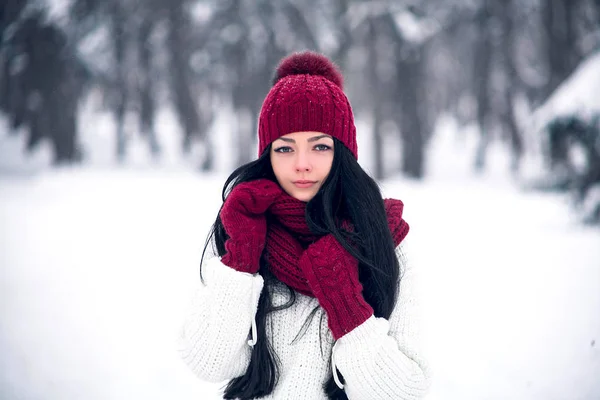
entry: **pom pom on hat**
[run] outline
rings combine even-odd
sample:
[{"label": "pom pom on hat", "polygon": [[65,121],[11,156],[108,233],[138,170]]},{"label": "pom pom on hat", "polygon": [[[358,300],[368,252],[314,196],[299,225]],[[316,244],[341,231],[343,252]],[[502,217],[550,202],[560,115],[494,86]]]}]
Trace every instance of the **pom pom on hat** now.
[{"label": "pom pom on hat", "polygon": [[274,84],[281,79],[290,75],[298,75],[305,74],[322,76],[335,84],[341,89],[343,89],[343,76],[335,64],[322,54],[309,51],[299,53],[295,53],[283,59],[277,69],[276,76],[274,80]]}]

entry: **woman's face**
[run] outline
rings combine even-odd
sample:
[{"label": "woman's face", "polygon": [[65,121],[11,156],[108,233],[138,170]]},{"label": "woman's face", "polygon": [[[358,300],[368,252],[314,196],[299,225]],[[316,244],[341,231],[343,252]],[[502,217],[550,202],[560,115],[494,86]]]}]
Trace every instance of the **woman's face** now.
[{"label": "woman's face", "polygon": [[332,166],[334,142],[331,136],[318,132],[308,131],[287,134],[273,141],[270,153],[270,159],[274,173],[281,187],[291,196],[306,203],[314,197],[326,179]]}]

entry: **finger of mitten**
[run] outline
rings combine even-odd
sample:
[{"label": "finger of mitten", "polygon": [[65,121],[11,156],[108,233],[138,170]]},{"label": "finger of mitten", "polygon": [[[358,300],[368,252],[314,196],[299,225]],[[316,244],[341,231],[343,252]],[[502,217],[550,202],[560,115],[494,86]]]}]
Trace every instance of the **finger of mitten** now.
[{"label": "finger of mitten", "polygon": [[229,222],[233,222],[243,216],[251,217],[262,214],[267,210],[276,197],[282,193],[282,190],[277,183],[266,179],[260,179],[253,181],[240,183],[234,187],[225,200],[221,212],[221,219]]},{"label": "finger of mitten", "polygon": [[256,180],[257,184],[254,188],[258,197],[267,200],[271,201],[275,198],[279,196],[283,193],[283,189],[281,187],[278,183],[268,179],[261,179],[257,181]]},{"label": "finger of mitten", "polygon": [[386,215],[390,216],[391,215],[401,217],[403,213],[403,209],[404,205],[402,201],[398,199],[393,199],[389,198],[391,199],[384,199],[384,204],[386,212]]},{"label": "finger of mitten", "polygon": [[263,214],[271,205],[283,192],[280,186],[276,183],[267,179],[261,179],[249,182],[245,182],[236,186],[230,195],[233,193],[241,208],[241,211],[252,214]]},{"label": "finger of mitten", "polygon": [[407,234],[409,230],[409,225],[402,217],[404,204],[401,200],[393,199],[385,199],[384,202],[386,213],[388,225],[394,241],[395,245],[398,245],[404,238]]}]

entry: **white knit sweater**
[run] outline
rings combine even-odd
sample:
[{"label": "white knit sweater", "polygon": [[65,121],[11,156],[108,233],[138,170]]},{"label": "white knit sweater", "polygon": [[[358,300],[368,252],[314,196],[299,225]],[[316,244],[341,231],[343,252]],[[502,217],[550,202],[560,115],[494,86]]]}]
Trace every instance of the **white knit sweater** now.
[{"label": "white knit sweater", "polygon": [[[280,363],[280,377],[272,394],[264,399],[309,400],[326,399],[322,386],[331,375],[333,362],[345,379],[344,390],[350,400],[387,399],[421,399],[429,386],[429,376],[425,361],[419,350],[417,273],[407,265],[402,244],[395,249],[403,271],[397,304],[389,320],[373,316],[335,343],[327,325],[327,316],[315,298],[296,293],[296,302],[289,308],[267,314],[267,334]],[[197,376],[206,381],[221,382],[244,374],[250,359],[252,340],[256,339],[254,319],[260,294],[263,288],[263,280],[261,276],[236,271],[224,265],[215,257],[205,262],[203,266],[205,285],[201,284],[196,292],[181,333],[180,344],[181,356]],[[290,294],[279,286],[274,288],[272,301],[276,304],[285,304]],[[317,311],[303,334],[294,341],[306,319],[316,306]]]}]

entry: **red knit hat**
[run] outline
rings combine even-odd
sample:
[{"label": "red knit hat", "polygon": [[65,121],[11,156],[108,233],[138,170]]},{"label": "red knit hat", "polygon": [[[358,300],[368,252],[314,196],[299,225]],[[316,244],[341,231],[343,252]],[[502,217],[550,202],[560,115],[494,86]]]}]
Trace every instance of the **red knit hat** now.
[{"label": "red knit hat", "polygon": [[260,156],[268,145],[279,137],[293,132],[310,131],[322,132],[338,139],[350,150],[354,157],[358,159],[358,152],[356,140],[356,130],[351,106],[343,90],[343,77],[338,68],[326,56],[313,52],[307,52],[295,53],[283,59],[278,66],[274,84],[263,103],[259,118],[259,126],[258,130],[259,142],[258,152]]}]

